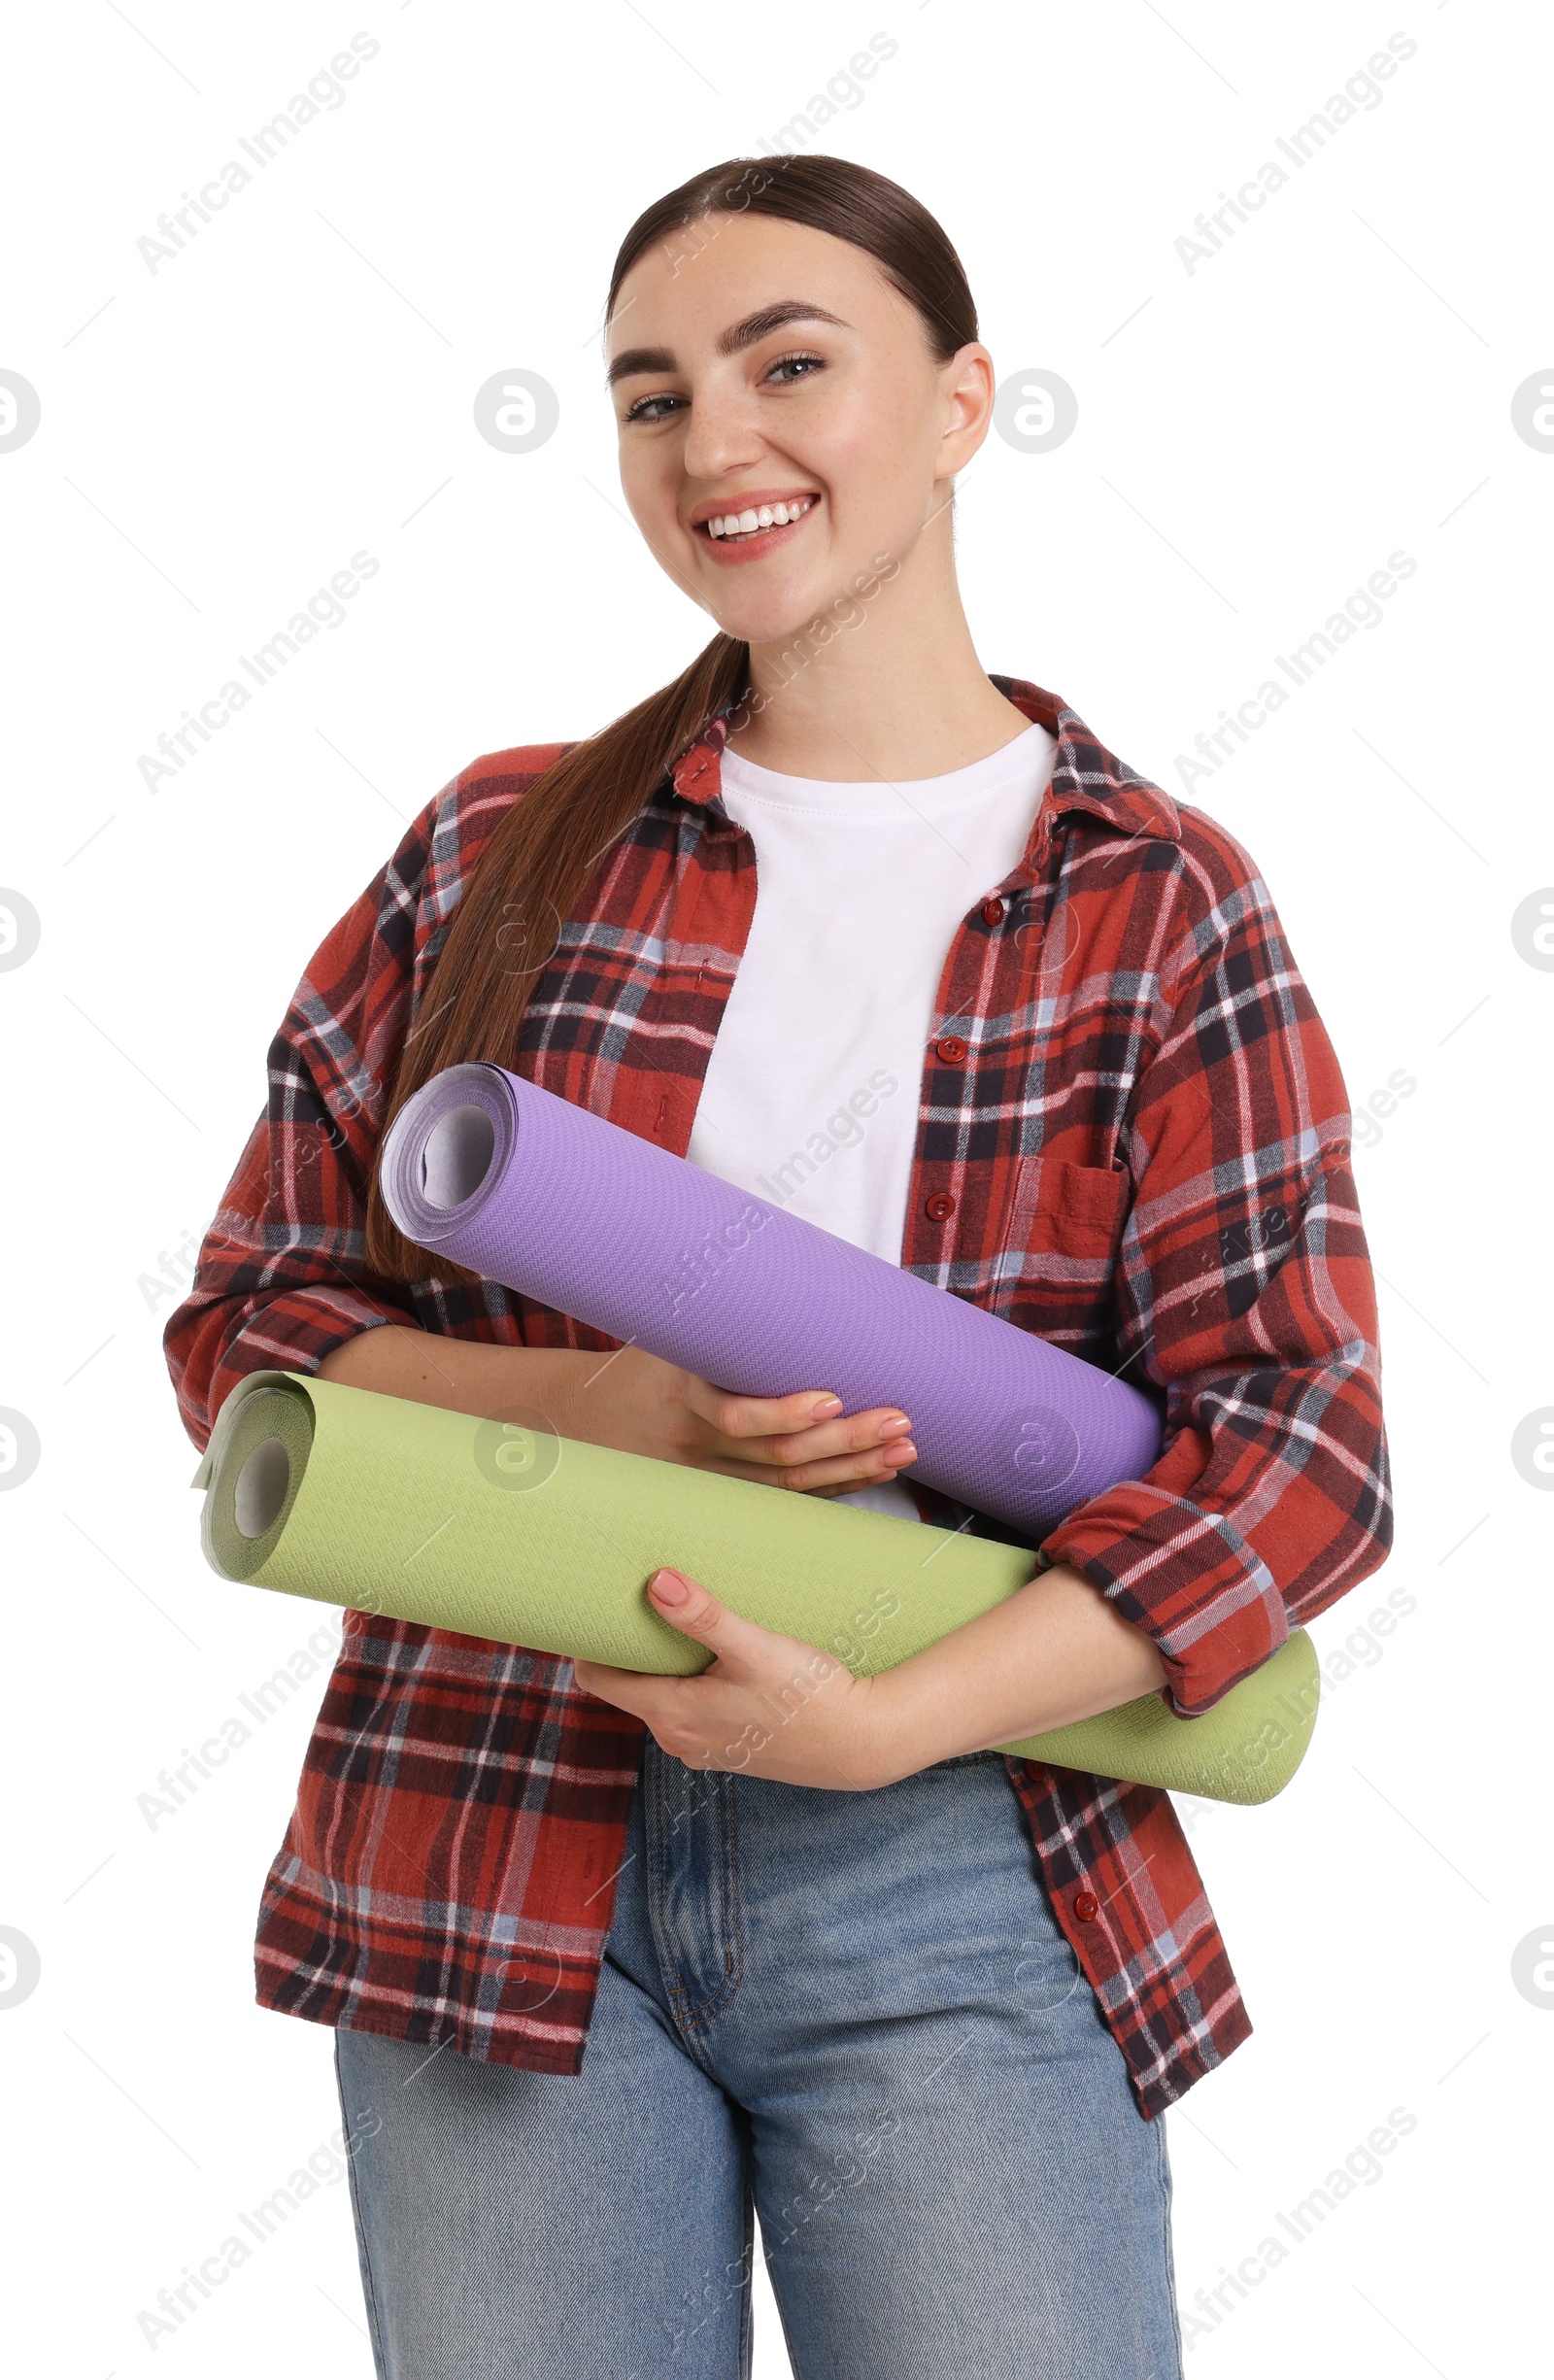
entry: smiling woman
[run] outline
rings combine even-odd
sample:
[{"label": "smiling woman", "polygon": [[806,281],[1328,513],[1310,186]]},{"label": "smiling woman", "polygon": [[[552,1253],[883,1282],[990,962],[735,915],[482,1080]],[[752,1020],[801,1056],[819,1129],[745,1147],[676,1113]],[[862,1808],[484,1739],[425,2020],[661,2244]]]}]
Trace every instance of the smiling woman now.
[{"label": "smiling woman", "polygon": [[962,1298],[1158,1395],[1166,1423],[1160,1460],[1074,1509],[1030,1553],[1031,1577],[997,1608],[876,1677],[735,1615],[706,1581],[659,1570],[644,1583],[659,1615],[713,1656],[692,1676],[648,1675],[354,1613],[262,1903],[254,1963],[260,2002],[333,2026],[343,2110],[384,2114],[354,2151],[354,2204],[377,2371],[389,2380],[461,2380],[519,2369],[558,2379],[723,2380],[750,2371],[754,2216],[795,2366],[810,2380],[1180,2379],[1163,2111],[1247,2037],[1250,2021],[1169,1796],[993,1750],[1161,1690],[1179,1717],[1202,1715],[1386,1556],[1392,1525],[1371,1276],[1349,1167],[1349,1097],[1254,861],[1223,828],[1129,767],[1057,694],[981,665],[956,580],[954,487],[989,433],[996,378],[959,256],[917,199],[866,167],[812,155],[720,163],[648,207],[615,259],[605,337],[625,498],[653,557],[717,628],[679,678],[580,743],[516,745],[459,770],[311,961],[271,1056],[272,1105],[245,1149],[166,1344],[187,1422],[201,1446],[236,1380],[274,1365],[950,1529],[997,1530],[914,1481],[910,1413],[847,1411],[820,1380],[768,1399],[736,1395],[412,1246],[392,1226],[378,1179],[387,1127],[433,1073],[487,1058]]}]

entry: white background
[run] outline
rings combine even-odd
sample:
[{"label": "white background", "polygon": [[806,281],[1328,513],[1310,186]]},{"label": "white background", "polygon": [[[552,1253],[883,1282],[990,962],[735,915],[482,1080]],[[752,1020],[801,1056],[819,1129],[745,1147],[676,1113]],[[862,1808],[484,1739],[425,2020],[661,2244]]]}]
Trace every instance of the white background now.
[{"label": "white background", "polygon": [[[814,142],[902,180],[939,216],[963,255],[1000,375],[1054,370],[1078,393],[1078,428],[1048,455],[991,439],[960,486],[962,583],[983,663],[1058,690],[1117,753],[1232,828],[1263,868],[1360,1108],[1399,1071],[1415,1083],[1355,1161],[1375,1269],[1398,1519],[1391,1562],[1314,1627],[1332,1685],[1305,1767],[1272,1805],[1184,1811],[1257,2030],[1168,2120],[1182,2314],[1398,2107],[1415,2128],[1277,2269],[1193,2332],[1192,2372],[1466,2379],[1540,2361],[1551,1994],[1513,1982],[1516,1946],[1554,1931],[1540,1796],[1550,1505],[1511,1463],[1512,1429],[1554,1399],[1546,1220],[1553,974],[1517,955],[1511,913],[1554,877],[1547,758],[1547,565],[1554,458],[1512,427],[1512,391],[1554,363],[1546,225],[1550,25],[1533,6],[1074,7],[591,5],[242,9],[104,0],[14,17],[0,111],[9,282],[0,360],[40,391],[39,431],[1,461],[6,832],[0,873],[41,915],[37,955],[5,973],[7,1311],[0,1396],[41,1434],[36,1473],[0,1500],[9,1653],[1,1921],[37,1946],[38,1987],[4,2007],[9,2344],[17,2370],[87,2380],[141,2370],[371,2380],[349,2201],[340,2171],[154,2352],[137,2318],[325,2143],[338,2123],[328,2032],[252,2004],[252,1931],[326,1670],[174,1815],[150,1827],[138,1800],[330,1615],[217,1581],[200,1558],[192,1468],[159,1343],[192,1252],[264,1100],[266,1048],[307,958],[431,795],[478,752],[588,732],[680,668],[711,628],[658,572],[622,509],[596,332],[614,247],[643,204],[720,156],[760,152],[876,30],[898,50]],[[346,95],[154,274],[135,245],[362,28],[381,44]],[[382,564],[329,629],[154,793],[136,764],[362,548]],[[1220,252],[1189,273],[1173,245],[1400,30],[1416,53]],[[1416,573],[1213,777],[1184,788],[1175,764],[1401,548]],[[518,366],[557,390],[560,427],[530,455],[499,454],[474,431],[474,390]],[[1340,1649],[1395,1586],[1415,1605],[1343,1675]],[[758,2273],[762,2380],[788,2369],[763,2274]]]}]

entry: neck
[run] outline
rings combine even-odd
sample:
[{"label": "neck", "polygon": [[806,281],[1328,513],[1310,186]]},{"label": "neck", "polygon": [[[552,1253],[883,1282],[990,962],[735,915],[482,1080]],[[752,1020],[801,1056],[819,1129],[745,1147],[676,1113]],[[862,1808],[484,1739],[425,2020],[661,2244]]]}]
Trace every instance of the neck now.
[{"label": "neck", "polygon": [[847,596],[811,628],[750,648],[751,681],[756,697],[729,739],[729,748],[748,761],[779,772],[835,781],[902,781],[944,774],[988,756],[1025,731],[1030,723],[992,683],[975,653],[954,573],[949,504],[945,504],[890,578],[882,578],[868,597]]}]

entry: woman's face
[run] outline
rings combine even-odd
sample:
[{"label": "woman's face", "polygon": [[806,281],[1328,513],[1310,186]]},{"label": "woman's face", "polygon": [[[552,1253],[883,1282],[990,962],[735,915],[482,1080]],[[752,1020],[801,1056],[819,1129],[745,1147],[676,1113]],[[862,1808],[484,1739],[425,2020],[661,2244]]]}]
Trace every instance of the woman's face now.
[{"label": "woman's face", "polygon": [[[797,631],[857,579],[907,561],[928,522],[948,500],[950,480],[983,442],[992,409],[993,374],[987,349],[968,345],[947,365],[934,361],[921,317],[861,248],[826,233],[759,215],[710,216],[641,257],[623,282],[607,335],[612,395],[618,417],[623,492],[657,561],[730,635],[759,646]],[[775,506],[789,515],[751,527],[748,516]]]}]

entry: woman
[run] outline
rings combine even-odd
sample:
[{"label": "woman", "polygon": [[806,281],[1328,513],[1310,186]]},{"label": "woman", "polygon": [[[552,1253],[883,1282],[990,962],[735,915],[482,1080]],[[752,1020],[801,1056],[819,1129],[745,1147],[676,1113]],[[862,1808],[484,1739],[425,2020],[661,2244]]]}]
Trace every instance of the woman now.
[{"label": "woman", "polygon": [[259,2001],[332,2026],[377,2369],[396,2379],[748,2373],[753,2205],[794,2367],[810,2380],[1179,2375],[1163,2110],[1246,2038],[1250,2023],[1169,1798],[990,1749],[1161,1689],[1180,1715],[1200,1713],[1386,1556],[1391,1516],[1371,1280],[1348,1163],[1349,1106],[1337,1064],[1251,860],[1234,838],[1112,756],[1061,698],[979,665],[953,566],[952,488],[988,432],[996,380],[955,250],[917,201],[865,168],[817,156],[723,163],[652,206],[625,237],[609,289],[607,346],[626,501],[656,560],[720,631],[680,679],[586,742],[490,754],[456,776],[317,953],[271,1053],[271,1091],[166,1344],[186,1422],[200,1445],[235,1378],[270,1364],[955,1527],[980,1517],[910,1482],[910,1414],[839,1412],[823,1380],[771,1400],[736,1396],[412,1249],[391,1228],[375,1179],[378,1144],[409,1093],[447,1064],[489,1057],[1163,1396],[1166,1445],[1150,1476],[1087,1502],[1043,1542],[1029,1584],[995,1611],[872,1681],[833,1664],[803,1698],[786,1689],[815,1649],[728,1613],[704,1582],[656,1575],[655,1607],[717,1656],[694,1678],[655,1678],[353,1614],[259,1914]]}]

